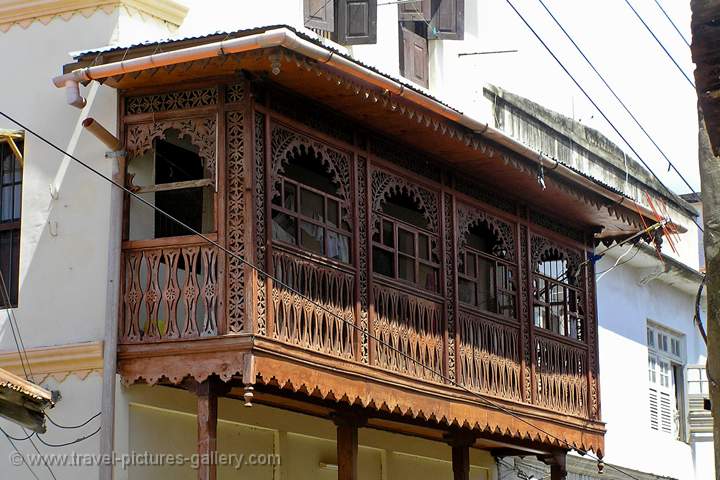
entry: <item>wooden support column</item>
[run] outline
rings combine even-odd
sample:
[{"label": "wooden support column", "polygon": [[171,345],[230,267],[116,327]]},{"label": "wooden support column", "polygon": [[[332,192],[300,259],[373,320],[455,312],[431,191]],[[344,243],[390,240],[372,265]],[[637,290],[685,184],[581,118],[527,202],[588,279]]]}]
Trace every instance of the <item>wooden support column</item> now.
[{"label": "wooden support column", "polygon": [[218,406],[217,389],[212,378],[211,378],[197,385],[197,406],[198,438],[197,452],[201,460],[198,470],[198,480],[216,480],[217,474],[217,466],[214,461],[217,448],[217,422]]},{"label": "wooden support column", "polygon": [[470,448],[475,442],[475,435],[467,431],[454,431],[446,434],[444,438],[447,443],[452,447],[452,458],[453,480],[469,480],[470,472],[470,460],[469,456]]},{"label": "wooden support column", "polygon": [[566,457],[567,451],[563,450],[556,450],[552,454],[544,456],[538,456],[538,459],[547,465],[549,465],[551,469],[551,480],[565,480],[567,475],[566,462]]},{"label": "wooden support column", "polygon": [[358,429],[366,424],[367,419],[363,416],[353,413],[340,412],[335,414],[331,417],[337,428],[337,450],[338,480],[358,480]]}]

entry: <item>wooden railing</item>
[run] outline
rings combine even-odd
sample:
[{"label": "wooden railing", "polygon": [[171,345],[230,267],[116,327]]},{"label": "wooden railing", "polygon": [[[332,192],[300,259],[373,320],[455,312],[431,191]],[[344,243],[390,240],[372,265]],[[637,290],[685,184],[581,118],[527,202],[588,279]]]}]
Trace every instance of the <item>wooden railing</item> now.
[{"label": "wooden railing", "polygon": [[[352,362],[363,362],[358,352],[364,349],[370,352],[368,364],[407,377],[447,385],[449,346],[454,349],[456,380],[459,385],[481,394],[520,403],[530,402],[548,410],[581,417],[588,417],[588,346],[536,328],[528,353],[523,350],[520,323],[514,320],[504,320],[463,307],[457,308],[456,341],[448,343],[444,300],[380,281],[373,282],[369,325],[370,339],[355,327],[359,317],[355,272],[349,267],[328,264],[311,256],[275,249],[272,255],[272,272],[274,279],[268,300],[269,324],[267,336],[276,341]],[[125,243],[123,252],[122,310],[119,337],[119,343],[140,343],[223,335],[219,311],[220,289],[217,248],[194,237]],[[532,397],[523,399],[526,383],[531,381]],[[522,375],[522,368],[532,369],[534,377]],[[532,363],[523,366],[523,358]]]},{"label": "wooden railing", "polygon": [[173,239],[161,239],[125,243],[123,250],[122,273],[121,312],[119,338],[119,343],[129,343],[191,338],[203,336],[213,336],[218,334],[218,299],[220,295],[218,275],[218,251],[215,247],[194,237],[182,237]]}]

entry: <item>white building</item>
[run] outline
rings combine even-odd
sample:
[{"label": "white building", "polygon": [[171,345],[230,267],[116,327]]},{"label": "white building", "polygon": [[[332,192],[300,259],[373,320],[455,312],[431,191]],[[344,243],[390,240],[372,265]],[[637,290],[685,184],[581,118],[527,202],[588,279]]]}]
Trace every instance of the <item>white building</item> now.
[{"label": "white building", "polygon": [[[651,201],[683,229],[674,253],[665,240],[663,261],[647,248],[617,248],[598,262],[598,299],[602,418],[606,422],[605,477],[626,478],[609,465],[628,470],[636,478],[708,479],[713,478],[711,433],[699,400],[708,389],[704,369],[706,351],[693,321],[700,266],[691,206],[679,197],[664,192],[640,166],[596,132],[499,89],[481,86],[494,78],[468,78],[459,53],[487,49],[488,11],[494,2],[459,0],[438,2],[445,15],[423,18],[422,9],[437,2],[422,1],[420,15],[408,5],[375,7],[374,2],[357,2],[357,9],[329,11],[325,0],[267,0],[243,3],[243,14],[232,20],[232,30],[283,24],[303,28],[304,19],[331,45],[388,74],[424,84],[432,94],[448,100],[540,152],[627,194],[649,209]],[[21,218],[8,217],[16,232],[0,242],[0,255],[17,263],[2,264],[16,306],[1,317],[0,367],[22,372],[10,322],[17,318],[34,381],[63,394],[50,416],[57,424],[76,426],[102,410],[103,339],[107,338],[106,319],[113,315],[113,256],[111,187],[32,135],[24,131]],[[0,0],[0,51],[6,62],[0,93],[0,109],[106,175],[112,175],[112,162],[105,158],[106,149],[83,130],[80,122],[90,115],[114,133],[118,129],[117,91],[94,82],[82,90],[88,104],[82,111],[66,105],[64,92],[49,82],[70,59],[68,53],[145,42],[161,53],[164,39],[178,31],[195,32],[203,14],[169,0],[97,0],[20,2]],[[224,402],[219,436],[226,445],[251,443],[256,452],[281,452],[286,465],[244,470],[255,478],[293,478],[294,471],[307,471],[321,478],[334,478],[332,460],[319,469],[315,458],[332,458],[334,446],[333,424],[257,405],[252,416],[233,402]],[[161,445],[168,451],[193,452],[195,404],[185,392],[162,387],[117,385],[115,405],[114,450],[128,455]],[[388,478],[388,471],[405,477],[450,476],[449,453],[428,441],[370,430],[360,436],[361,478]],[[60,478],[97,478],[98,466],[11,466],[13,447],[0,436],[0,471],[9,478],[33,478],[30,469],[48,479],[50,469]],[[101,453],[100,433],[71,446],[56,447],[16,440],[22,453]],[[44,442],[58,446],[93,433],[101,425],[98,417],[83,427],[63,430],[49,423]],[[507,478],[506,466],[482,452],[473,452],[471,476],[486,479]],[[596,462],[574,458],[569,461],[569,472],[584,479],[597,477]],[[115,478],[148,478],[163,470],[136,466],[115,469]],[[541,475],[537,462],[515,459],[517,471]],[[12,424],[1,422],[3,429],[14,438],[27,436]],[[194,471],[173,469],[169,475],[193,479]],[[2,117],[0,129],[23,130]],[[517,74],[538,82],[516,65]],[[103,63],[103,50],[97,50],[97,63]],[[366,21],[354,17],[367,9]],[[341,46],[331,39],[344,34]],[[12,153],[0,144],[5,159]]]}]

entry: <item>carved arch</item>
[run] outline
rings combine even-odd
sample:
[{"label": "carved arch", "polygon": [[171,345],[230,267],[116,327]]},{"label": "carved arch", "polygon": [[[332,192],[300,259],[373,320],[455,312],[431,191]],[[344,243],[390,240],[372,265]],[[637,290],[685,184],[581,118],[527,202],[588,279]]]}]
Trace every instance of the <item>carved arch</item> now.
[{"label": "carved arch", "polygon": [[[538,264],[541,260],[542,256],[548,253],[553,253],[561,257],[567,261],[569,270],[577,270],[580,266],[582,262],[582,255],[580,251],[560,245],[540,235],[533,234],[531,237],[531,261],[533,272],[537,271]],[[582,272],[579,272],[578,278],[582,278]]]},{"label": "carved arch", "polygon": [[215,179],[216,151],[216,119],[207,117],[205,118],[196,118],[162,121],[152,123],[129,125],[127,131],[126,148],[130,158],[141,156],[151,149],[156,138],[164,139],[168,130],[178,130],[180,138],[188,137],[191,143],[198,148],[198,153],[203,163],[207,175],[211,178]]},{"label": "carved arch", "polygon": [[285,127],[273,125],[271,146],[272,150],[271,167],[271,198],[274,198],[280,194],[277,189],[278,176],[284,173],[284,169],[287,164],[294,156],[309,155],[320,162],[336,184],[347,221],[351,223],[352,215],[350,215],[351,197],[351,163],[349,155],[334,149],[320,142],[309,138]]},{"label": "carved arch", "polygon": [[515,247],[516,243],[515,238],[515,232],[511,224],[490,215],[478,209],[464,204],[458,203],[457,212],[458,219],[457,221],[458,249],[462,249],[466,246],[467,236],[471,228],[484,222],[498,239],[502,242],[506,249],[506,259],[514,261],[516,256]]},{"label": "carved arch", "polygon": [[438,211],[438,199],[436,194],[421,187],[411,182],[406,179],[383,170],[373,169],[371,173],[372,199],[372,206],[374,211],[381,211],[384,203],[391,195],[406,193],[416,202],[421,209],[425,218],[428,222],[429,228],[433,233],[438,233],[439,212]]}]

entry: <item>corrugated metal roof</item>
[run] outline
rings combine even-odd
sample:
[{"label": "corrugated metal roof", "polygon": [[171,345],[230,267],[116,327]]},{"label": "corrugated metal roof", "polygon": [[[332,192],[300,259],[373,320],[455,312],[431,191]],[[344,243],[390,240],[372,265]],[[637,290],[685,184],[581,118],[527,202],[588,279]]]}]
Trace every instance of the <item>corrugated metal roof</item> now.
[{"label": "corrugated metal roof", "polygon": [[364,62],[351,55],[349,51],[336,43],[324,38],[305,28],[299,28],[282,24],[260,26],[253,28],[228,31],[218,31],[202,34],[178,37],[174,37],[123,45],[110,45],[93,49],[74,52],[69,53],[76,61],[85,60],[93,61],[92,57],[97,57],[102,54],[155,46],[159,47],[196,40],[213,39],[221,40],[246,36],[251,34],[279,28],[286,28],[302,38],[309,41],[370,70],[378,74],[388,78],[437,102],[459,113],[462,111],[433,95],[430,91],[411,82],[404,78],[393,75],[379,69],[373,65]]}]

